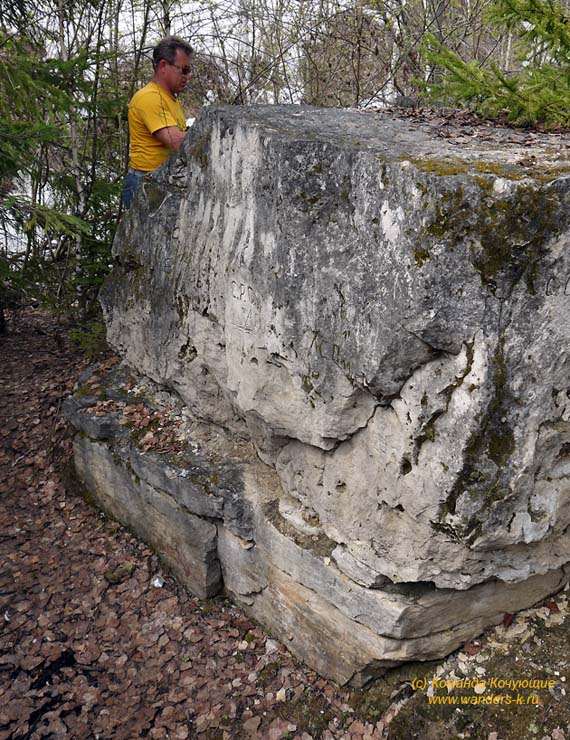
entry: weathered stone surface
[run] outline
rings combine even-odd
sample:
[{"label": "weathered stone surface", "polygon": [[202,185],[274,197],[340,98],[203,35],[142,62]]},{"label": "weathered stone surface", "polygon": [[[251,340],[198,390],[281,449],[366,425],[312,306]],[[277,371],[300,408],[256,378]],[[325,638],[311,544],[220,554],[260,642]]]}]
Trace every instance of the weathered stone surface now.
[{"label": "weathered stone surface", "polygon": [[[418,642],[436,632],[439,651],[451,648],[459,638],[561,585],[570,555],[570,418],[568,395],[570,325],[566,321],[570,215],[569,140],[555,135],[527,137],[512,131],[466,129],[456,138],[442,138],[437,127],[388,115],[292,107],[228,108],[206,110],[191,131],[178,155],[143,186],[119,230],[115,248],[117,266],[102,294],[110,341],[133,368],[179,395],[195,416],[252,441],[260,457],[277,471],[269,506],[252,504],[252,461],[228,471],[228,485],[210,499],[182,485],[148,458],[128,463],[190,510],[218,521],[218,544],[226,586],[282,631],[289,618],[299,623],[303,588],[312,592],[311,603],[321,616],[326,602],[338,618],[405,645],[369,648],[370,666],[431,654]],[[366,674],[364,652],[338,669],[338,676]],[[297,543],[297,535],[326,543],[326,556]],[[293,648],[316,664],[308,639]],[[307,631],[318,629],[311,615],[303,617]],[[255,545],[247,549],[235,545],[240,537]],[[334,671],[328,657],[321,670]]]},{"label": "weathered stone surface", "polygon": [[[472,587],[469,591],[437,588],[424,584],[369,589],[347,578],[330,558],[332,543],[326,538],[315,539],[295,533],[287,522],[280,518],[274,502],[268,502],[260,484],[248,487],[255,514],[253,548],[234,537],[224,536],[224,549],[221,556],[225,587],[240,600],[252,605],[268,584],[275,585],[276,571],[319,596],[322,601],[351,621],[351,630],[355,637],[366,642],[369,629],[378,635],[406,641],[439,633],[457,639],[457,629],[468,624],[467,632],[461,632],[464,638],[474,624],[499,623],[506,611],[522,609],[533,604],[546,593],[556,591],[563,586],[568,575],[561,569],[517,583],[501,584],[496,580]],[[282,610],[279,600],[272,602],[270,598],[262,611],[266,615],[271,606],[278,612]],[[319,637],[321,642],[330,640],[329,651],[335,655],[335,639],[332,634]]]},{"label": "weathered stone surface", "polygon": [[[219,436],[213,431],[187,439],[187,449],[180,455],[163,455],[141,450],[136,431],[122,425],[114,411],[101,418],[96,406],[77,412],[69,402],[70,418],[83,435],[75,442],[75,464],[80,477],[102,507],[144,537],[164,558],[190,590],[203,596],[216,594],[222,584],[244,607],[278,634],[291,648],[320,671],[340,682],[359,686],[375,674],[412,657],[428,659],[449,651],[487,626],[501,621],[505,611],[527,607],[548,593],[558,590],[569,576],[561,569],[517,583],[501,584],[495,580],[464,590],[436,589],[426,584],[393,585],[385,579],[370,586],[345,574],[356,567],[358,577],[366,570],[324,535],[305,534],[280,514],[279,497],[282,493],[275,471],[252,456],[248,445],[238,444],[242,459],[228,446],[234,487],[224,484],[227,461],[220,459]],[[84,431],[94,428],[91,418],[106,419],[110,432],[106,440],[90,440]],[[115,382],[103,391],[107,397],[121,398]],[[339,650],[339,638],[347,632]],[[148,407],[157,406],[150,398]]]},{"label": "weathered stone surface", "polygon": [[74,459],[78,474],[97,502],[103,509],[136,532],[155,548],[173,571],[193,592],[202,597],[214,596],[219,591],[221,584],[221,573],[216,551],[216,526],[183,510],[168,496],[131,475],[125,467],[118,465],[116,459],[104,444],[84,438],[77,438],[74,444]]},{"label": "weathered stone surface", "polygon": [[[502,619],[502,614],[491,620],[487,617],[464,621],[453,627],[424,636],[401,640],[384,637],[371,630],[361,626],[355,629],[353,621],[318,594],[276,569],[269,573],[269,585],[255,597],[254,604],[249,609],[253,615],[271,628],[293,652],[303,656],[317,670],[325,675],[332,676],[340,683],[349,683],[358,688],[388,668],[409,660],[431,660],[458,647],[472,636],[480,633],[485,625],[499,623]],[[552,582],[560,583],[559,578]]]},{"label": "weathered stone surface", "polygon": [[97,402],[97,398],[93,396],[84,396],[80,398],[74,396],[70,396],[64,401],[63,408],[64,413],[67,419],[71,421],[76,428],[91,439],[102,440],[120,435],[124,432],[118,424],[118,413],[98,417],[91,414],[85,414],[81,411]]}]

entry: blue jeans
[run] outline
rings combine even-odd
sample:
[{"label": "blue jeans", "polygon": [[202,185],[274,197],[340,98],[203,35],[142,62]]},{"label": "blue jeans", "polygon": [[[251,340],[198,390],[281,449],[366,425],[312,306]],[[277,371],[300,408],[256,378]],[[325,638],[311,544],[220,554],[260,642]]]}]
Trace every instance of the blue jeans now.
[{"label": "blue jeans", "polygon": [[126,209],[130,208],[134,195],[138,188],[141,180],[148,172],[137,170],[129,168],[124,182],[122,194],[122,201]]}]

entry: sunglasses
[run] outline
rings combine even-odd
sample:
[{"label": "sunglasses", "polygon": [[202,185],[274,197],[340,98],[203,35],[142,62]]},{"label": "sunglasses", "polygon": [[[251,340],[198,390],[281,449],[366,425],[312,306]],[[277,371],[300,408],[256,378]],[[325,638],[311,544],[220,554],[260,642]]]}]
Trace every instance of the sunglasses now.
[{"label": "sunglasses", "polygon": [[169,62],[168,62],[170,65],[176,68],[180,71],[182,75],[187,76],[190,74],[190,67],[188,66],[182,66],[182,67],[176,64]]}]

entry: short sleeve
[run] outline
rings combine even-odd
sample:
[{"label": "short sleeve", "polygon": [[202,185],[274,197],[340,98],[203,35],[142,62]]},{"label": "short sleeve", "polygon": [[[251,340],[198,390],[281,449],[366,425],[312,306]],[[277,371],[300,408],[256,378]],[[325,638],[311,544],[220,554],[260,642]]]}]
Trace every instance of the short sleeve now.
[{"label": "short sleeve", "polygon": [[136,113],[140,120],[151,134],[165,127],[177,126],[178,124],[176,119],[160,94],[153,91],[148,94],[142,101],[135,106]]}]

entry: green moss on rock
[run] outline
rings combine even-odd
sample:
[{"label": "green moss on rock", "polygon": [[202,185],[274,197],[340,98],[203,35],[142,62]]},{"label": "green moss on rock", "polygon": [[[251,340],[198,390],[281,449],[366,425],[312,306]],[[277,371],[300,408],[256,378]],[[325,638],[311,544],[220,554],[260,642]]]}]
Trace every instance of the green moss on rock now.
[{"label": "green moss on rock", "polygon": [[422,267],[424,263],[431,259],[430,251],[427,248],[419,246],[414,247],[414,260],[417,267]]},{"label": "green moss on rock", "polygon": [[[467,544],[472,543],[481,533],[481,521],[482,512],[488,511],[491,506],[509,495],[509,489],[502,481],[515,447],[514,434],[509,426],[506,410],[511,402],[507,380],[507,371],[502,340],[498,345],[493,360],[494,384],[494,395],[478,429],[466,445],[463,468],[446,500],[440,507],[437,521],[432,522],[432,528]],[[470,493],[472,497],[481,501],[481,509],[475,518],[452,526],[447,520],[449,515],[456,515],[457,501],[464,492]]]}]

